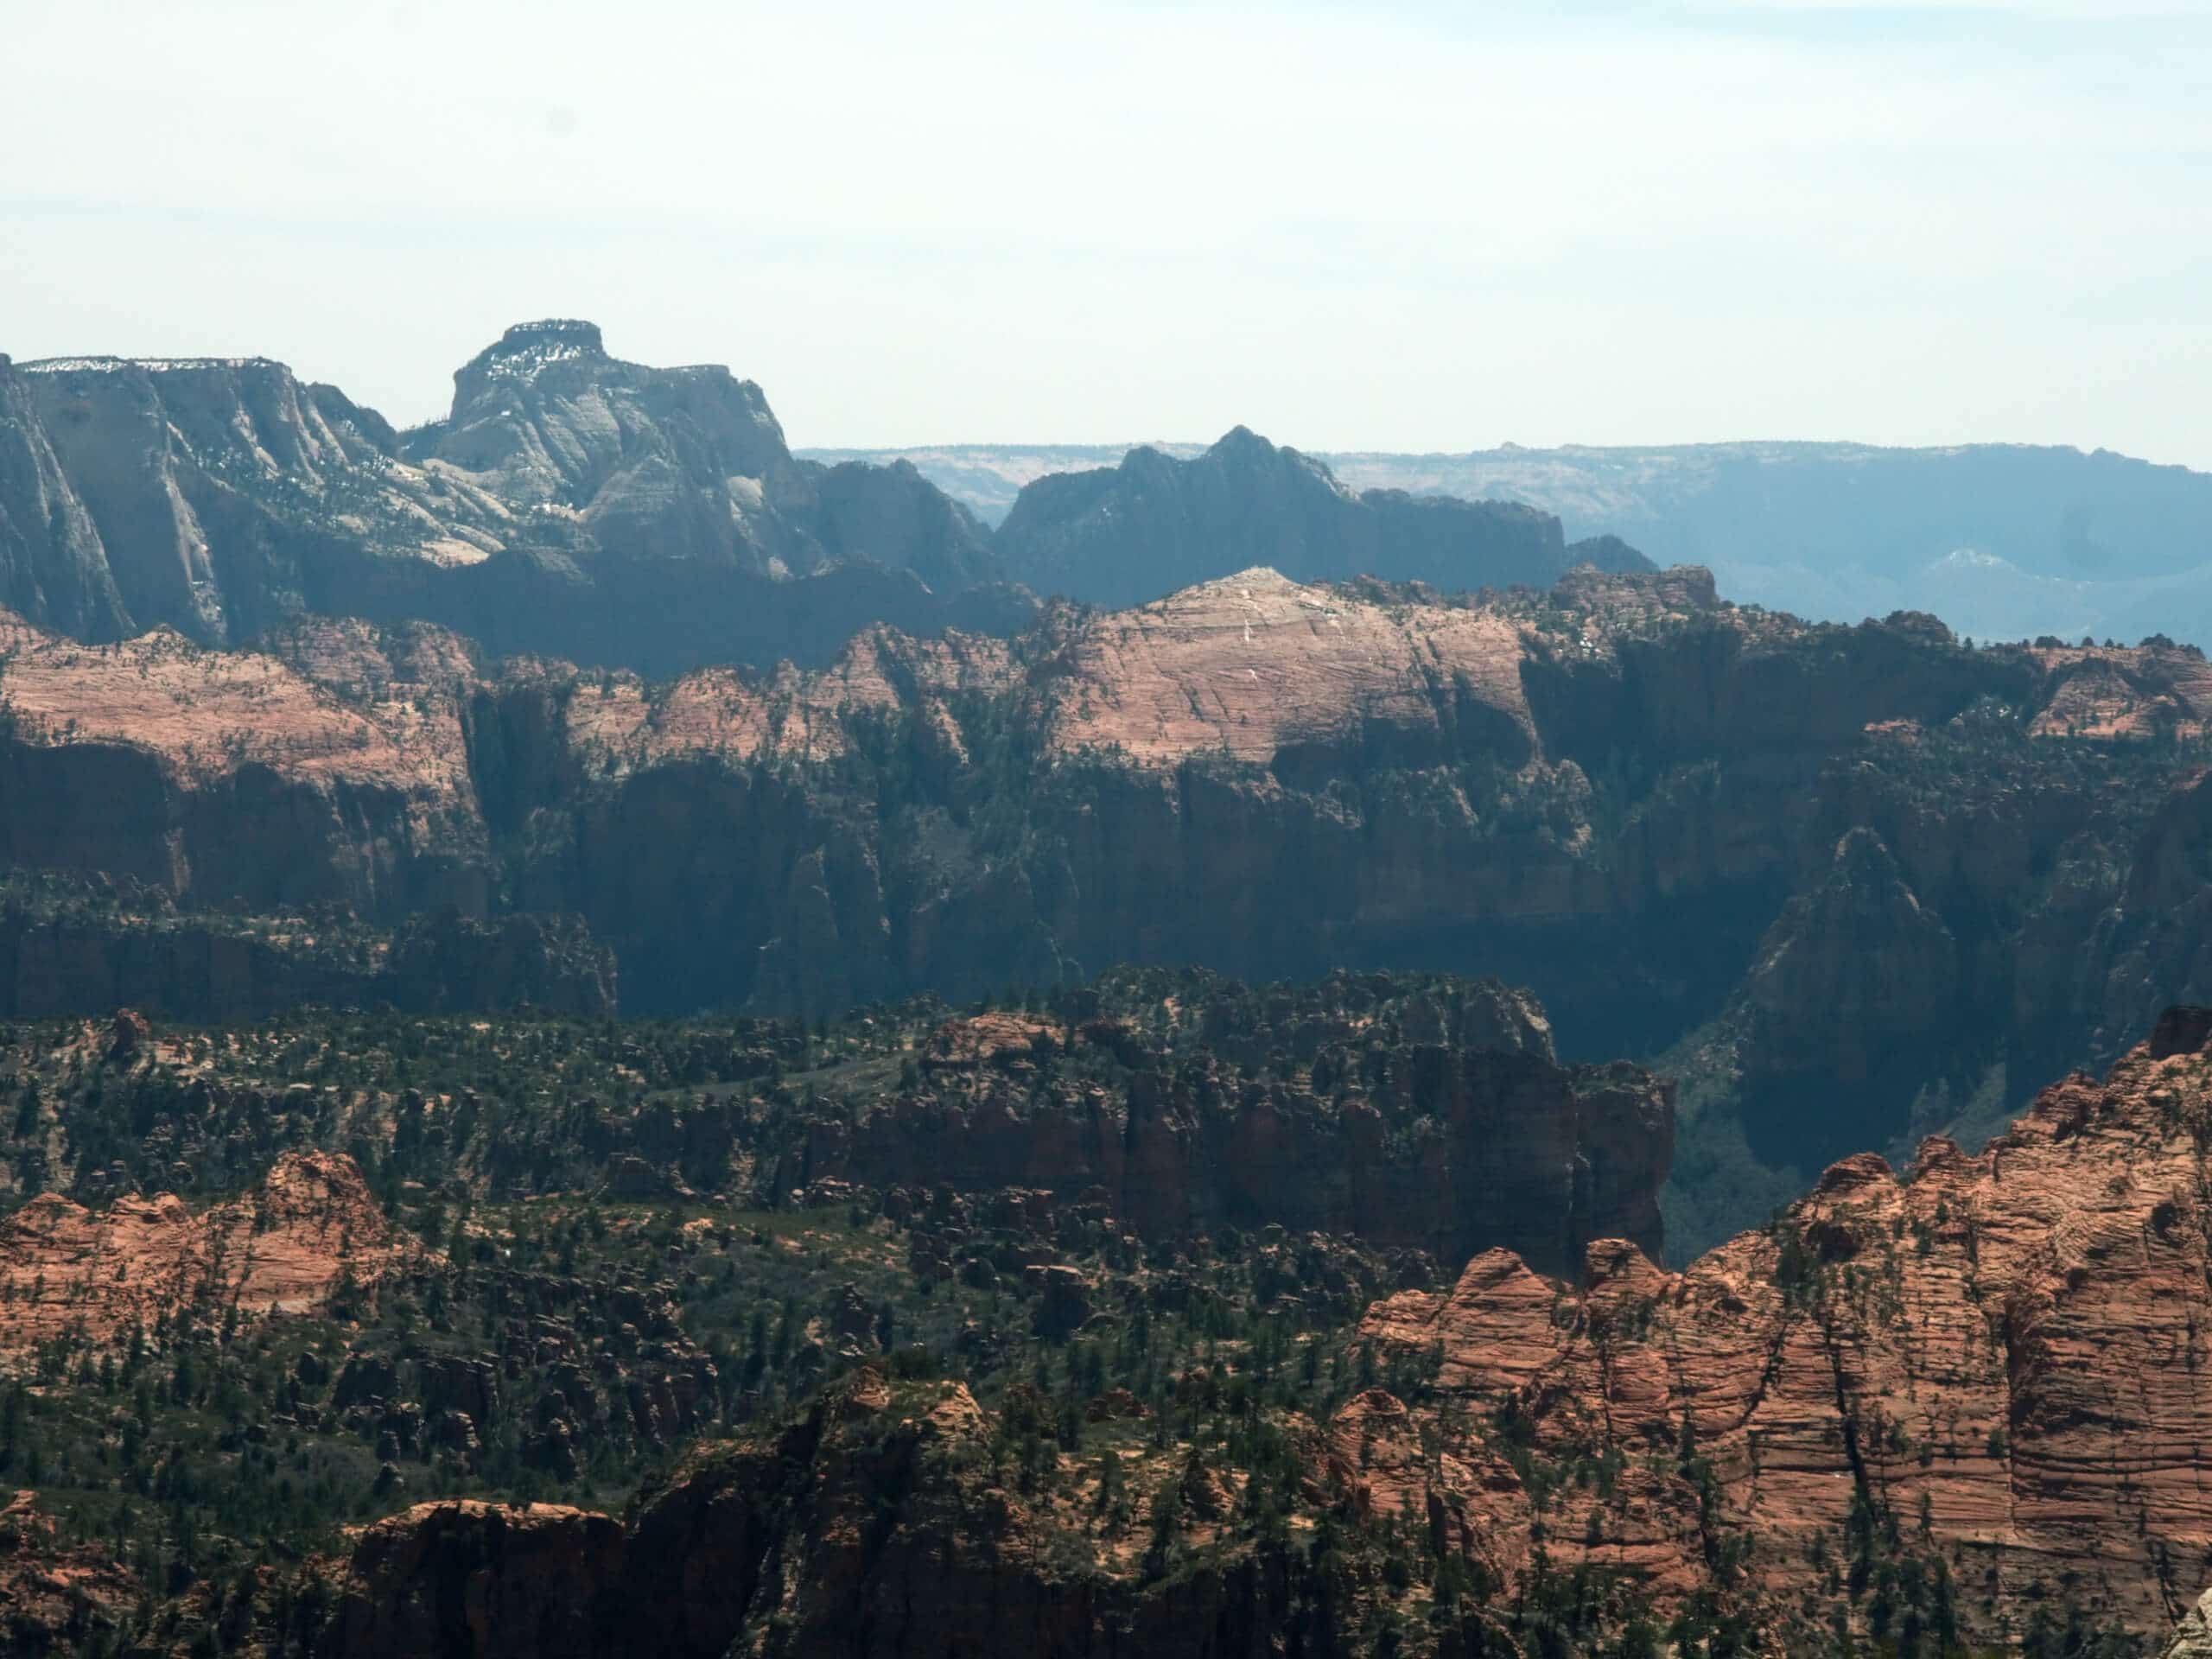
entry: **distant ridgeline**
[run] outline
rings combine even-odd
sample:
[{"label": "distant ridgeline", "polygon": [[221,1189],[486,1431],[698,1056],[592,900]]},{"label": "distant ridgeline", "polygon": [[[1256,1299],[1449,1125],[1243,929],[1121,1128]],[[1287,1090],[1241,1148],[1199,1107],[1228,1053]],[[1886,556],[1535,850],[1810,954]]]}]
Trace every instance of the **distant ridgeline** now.
[{"label": "distant ridgeline", "polygon": [[[1147,599],[1260,562],[1300,577],[1421,579],[1453,590],[1554,580],[1572,563],[1555,518],[1518,507],[1351,494],[1315,463],[1238,431],[1187,467],[1165,462],[1104,486],[1121,509],[1056,480],[1011,538],[994,533],[909,464],[821,463],[793,456],[760,387],[717,366],[652,368],[609,357],[594,324],[551,319],[517,326],[456,372],[449,417],[403,432],[329,385],[307,384],[268,359],[67,358],[0,366],[0,606],[53,632],[105,642],[166,626],[206,645],[245,645],[308,614],[435,622],[469,635],[493,653],[531,652],[664,675],[714,664],[824,663],[861,626],[883,622],[911,634],[1014,632],[1036,614],[1036,591],[1108,603]],[[1608,568],[1644,568],[1634,555],[1612,555]]]},{"label": "distant ridgeline", "polygon": [[[1901,450],[1854,444],[1770,442],[1639,448],[1502,448],[1462,454],[1327,453],[1314,458],[1351,489],[1523,503],[1561,518],[1567,538],[1619,536],[1661,563],[1694,563],[1712,569],[1723,594],[1818,620],[1852,621],[1901,609],[1930,612],[1973,639],[2094,638],[2133,643],[2154,634],[2212,646],[2212,474],[2100,452],[2009,444]],[[1116,466],[1131,448],[959,445],[906,450],[810,450],[816,458],[911,463],[989,523],[1008,518],[1018,497],[1050,475]],[[1189,459],[1200,446],[1159,443],[1151,453]]]}]

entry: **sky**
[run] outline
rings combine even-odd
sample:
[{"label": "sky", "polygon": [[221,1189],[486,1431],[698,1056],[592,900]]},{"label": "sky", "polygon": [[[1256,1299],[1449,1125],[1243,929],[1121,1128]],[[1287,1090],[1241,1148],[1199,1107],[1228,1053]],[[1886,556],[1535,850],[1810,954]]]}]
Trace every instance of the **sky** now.
[{"label": "sky", "polygon": [[792,442],[804,447],[1210,438],[1239,423],[1307,449],[1461,450],[1494,446],[1803,438],[1896,443],[2058,442],[2212,468],[2212,0],[1860,5],[1844,0],[1711,0],[1711,3],[346,3],[312,0],[0,0],[9,66],[0,129],[0,353],[270,355],[410,423],[444,412],[453,370],[515,320],[588,316],[616,354],[653,363],[721,362],[763,385]]}]

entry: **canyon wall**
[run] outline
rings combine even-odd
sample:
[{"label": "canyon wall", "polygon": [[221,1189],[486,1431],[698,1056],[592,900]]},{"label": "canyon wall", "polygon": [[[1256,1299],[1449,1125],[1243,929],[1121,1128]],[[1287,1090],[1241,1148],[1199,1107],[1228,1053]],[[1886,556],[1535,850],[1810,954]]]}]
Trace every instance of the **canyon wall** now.
[{"label": "canyon wall", "polygon": [[[1696,1129],[1677,1172],[1744,1200],[1677,1235],[1710,1243],[1837,1155],[2016,1105],[2034,1078],[2123,1049],[2167,1001],[2207,993],[2197,912],[2212,901],[2212,870],[2197,854],[2211,671],[2187,648],[1965,647],[1926,617],[1826,627],[1719,602],[1701,573],[1573,574],[1550,591],[1464,598],[1371,582],[1306,586],[1255,569],[1120,613],[1058,608],[1014,639],[864,631],[825,670],[706,671],[661,683],[536,658],[493,662],[436,627],[302,622],[254,653],[210,653],[168,632],[96,648],[10,623],[0,668],[0,857],[32,871],[159,890],[183,911],[296,919],[326,906],[378,929],[437,912],[495,927],[514,914],[574,916],[613,957],[632,1011],[741,1005],[816,1015],[925,989],[965,999],[1010,985],[1068,985],[1117,962],[1197,962],[1256,979],[1381,964],[1496,973],[1539,994],[1572,1057],[1622,1052],[1657,1058],[1744,1123],[1741,1143]],[[1742,1156],[1784,1174],[1755,1191],[1739,1179]],[[553,966],[515,976],[559,1001]]]}]

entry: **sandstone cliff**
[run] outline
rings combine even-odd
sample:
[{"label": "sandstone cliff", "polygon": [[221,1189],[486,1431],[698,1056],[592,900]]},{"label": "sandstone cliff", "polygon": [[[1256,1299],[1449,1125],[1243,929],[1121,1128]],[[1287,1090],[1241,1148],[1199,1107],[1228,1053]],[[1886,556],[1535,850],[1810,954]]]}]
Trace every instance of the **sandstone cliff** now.
[{"label": "sandstone cliff", "polygon": [[[570,1509],[438,1503],[395,1515],[359,1535],[340,1572],[327,1637],[335,1654],[589,1652],[618,1639],[652,1652],[855,1654],[1398,1652],[1451,1656],[1537,1650],[1562,1639],[1648,1650],[1661,1639],[1777,1654],[1884,1643],[1908,1650],[2114,1651],[2183,1622],[2180,1651],[2193,1651],[2208,1543],[2202,1332],[2212,1328],[2202,1198],[2212,1107],[2212,1012],[2177,1009],[2102,1080],[2068,1078],[1978,1157],[1932,1140],[1903,1177],[1866,1154],[1839,1164],[1775,1223],[1670,1274],[1624,1240],[1594,1242],[1572,1281],[1540,1276],[1506,1250],[1477,1256],[1447,1291],[1404,1291],[1374,1304],[1354,1339],[1374,1377],[1316,1422],[1294,1414],[1210,1435],[1210,1413],[1249,1411],[1267,1358],[1230,1344],[1181,1378],[1192,1438],[1179,1444],[1112,1427],[1079,1459],[1037,1440],[1036,1397],[1014,1388],[988,1410],[964,1386],[858,1366],[779,1429],[695,1452],[616,1521]],[[958,1065],[1006,1064],[1020,1046],[1011,1021],[949,1035],[942,1058]],[[1123,1482],[1147,1495],[1150,1542],[1103,1518]]]},{"label": "sandstone cliff", "polygon": [[335,905],[385,930],[429,910],[495,925],[514,912],[575,915],[616,957],[632,1009],[746,1003],[816,1015],[926,988],[967,998],[1010,984],[1070,984],[1116,962],[1198,962],[1255,978],[1382,963],[1473,969],[1530,985],[1551,1011],[1570,1051],[1662,1055],[1721,1109],[1686,1114],[1686,1170],[1744,1206],[1676,1236],[1710,1243],[1838,1154],[2017,1103],[2034,1077],[2117,1052],[2201,979],[2202,752],[2212,672],[2192,650],[1964,646],[1924,616],[1834,628],[1724,605],[1698,573],[1573,573],[1548,594],[1443,595],[1414,584],[1302,584],[1254,569],[1118,613],[1058,608],[1014,639],[863,630],[822,671],[711,669],[661,683],[538,658],[493,664],[442,629],[311,621],[284,629],[264,653],[209,654],[168,632],[93,648],[10,623],[0,675],[0,857],[31,869],[157,887],[181,909],[283,916]]},{"label": "sandstone cliff", "polygon": [[[2018,1638],[2037,1599],[2065,1581],[2089,1607],[2132,1629],[2160,1629],[2195,1599],[2212,1522],[2203,1496],[2205,1426],[2197,1333],[2212,1326],[2207,1295],[2202,1138],[2212,1102],[2205,1014],[2179,1010],[2099,1083],[2080,1076],[2043,1092],[2027,1116],[1975,1158],[1932,1139],[1902,1179],[1870,1154],[1840,1162],[1779,1222],[1669,1275],[1624,1243],[1593,1247],[1580,1286],[1564,1297],[1503,1253],[1477,1259],[1448,1295],[1394,1298],[1370,1315],[1377,1343],[1442,1353],[1431,1416],[1496,1412],[1511,1427],[1516,1478],[1462,1478],[1448,1500],[1472,1535],[1526,1540],[1538,1517],[1556,1559],[1618,1567],[1679,1595],[1716,1584],[1788,1605],[1879,1573],[1891,1591],[1902,1563],[1942,1576],[1955,1628],[1986,1639]],[[1620,1471],[1610,1491],[1573,1479],[1572,1470],[1611,1460]],[[1378,1503],[1430,1502],[1404,1487],[1376,1486]],[[1386,1415],[1360,1431],[1408,1436]]]},{"label": "sandstone cliff", "polygon": [[417,1242],[389,1228],[357,1167],[343,1155],[309,1152],[285,1154],[254,1191],[195,1213],[176,1194],[119,1195],[95,1211],[52,1192],[35,1198],[0,1225],[0,1350],[18,1358],[43,1340],[78,1332],[97,1343],[116,1340],[133,1325],[193,1310],[209,1321],[231,1314],[250,1319],[320,1309],[341,1281],[366,1287],[385,1274],[425,1259]]}]

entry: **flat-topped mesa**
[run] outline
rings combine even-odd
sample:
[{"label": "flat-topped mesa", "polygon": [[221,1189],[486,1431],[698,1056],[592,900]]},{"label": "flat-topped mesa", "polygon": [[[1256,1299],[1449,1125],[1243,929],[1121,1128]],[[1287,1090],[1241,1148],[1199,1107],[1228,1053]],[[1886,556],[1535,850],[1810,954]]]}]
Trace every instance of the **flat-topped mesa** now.
[{"label": "flat-topped mesa", "polygon": [[[1903,1176],[1870,1154],[1840,1160],[1768,1230],[1744,1235],[1671,1274],[1618,1241],[1592,1244],[1579,1285],[1545,1285],[1503,1252],[1477,1258],[1447,1294],[1400,1294],[1371,1310],[1365,1332],[1383,1354],[1440,1351],[1438,1395],[1414,1417],[1510,1421],[1527,1456],[1517,1478],[1442,1478],[1446,1507],[1525,1565],[1540,1518],[1554,1567],[1625,1570],[1670,1608],[1700,1590],[1761,1603],[1779,1618],[1828,1593],[1828,1564],[1862,1574],[1910,1559],[1946,1561],[1958,1590],[1952,1614],[1970,1640],[1995,1640],[2063,1579],[2075,1605],[2131,1630],[2161,1630],[2177,1611],[2162,1563],[2201,1560],[2212,1538],[2212,1396],[2200,1384],[2212,1313],[2203,1209],[2212,1099],[2212,1009],[2174,1009],[2100,1082],[2080,1075],[2052,1087],[1979,1156],[1933,1137]],[[1611,1491],[1548,1474],[1589,1459],[1624,1460]]]},{"label": "flat-topped mesa", "polygon": [[[307,489],[321,489],[334,475],[382,453],[374,434],[384,423],[328,388],[310,387],[281,360],[256,357],[66,359],[22,366],[37,377],[42,410],[86,471],[130,460],[86,450],[75,429],[92,421],[116,422],[126,410],[146,404],[165,428],[170,469],[202,467],[241,487],[282,478]],[[130,553],[127,524],[104,525],[123,557]],[[141,375],[146,389],[129,391],[111,383]]]},{"label": "flat-topped mesa", "polygon": [[595,323],[582,319],[550,318],[510,325],[499,340],[484,349],[470,364],[456,372],[456,378],[479,367],[504,366],[517,370],[531,364],[557,361],[578,357],[606,355],[601,330]]},{"label": "flat-topped mesa", "polygon": [[[515,325],[455,373],[452,416],[435,437],[435,457],[454,465],[498,476],[505,493],[609,513],[608,491],[615,491],[626,518],[645,512],[664,522],[687,493],[726,491],[727,480],[741,476],[756,481],[750,505],[760,507],[760,482],[791,464],[783,435],[759,386],[721,370],[665,370],[609,357],[598,326],[581,320],[553,319]],[[748,504],[726,496],[702,517],[728,518]]]},{"label": "flat-topped mesa", "polygon": [[[109,354],[92,354],[22,360],[13,365],[22,372],[44,375],[118,372],[134,369],[151,374],[171,374],[219,371],[232,372],[258,369],[289,373],[288,365],[264,356],[139,357]],[[0,355],[0,366],[9,360]]]},{"label": "flat-topped mesa", "polygon": [[486,397],[496,395],[562,365],[571,365],[571,372],[588,374],[615,361],[606,353],[601,331],[596,324],[582,320],[550,319],[513,325],[454,372],[454,391],[450,421],[459,423]]}]

